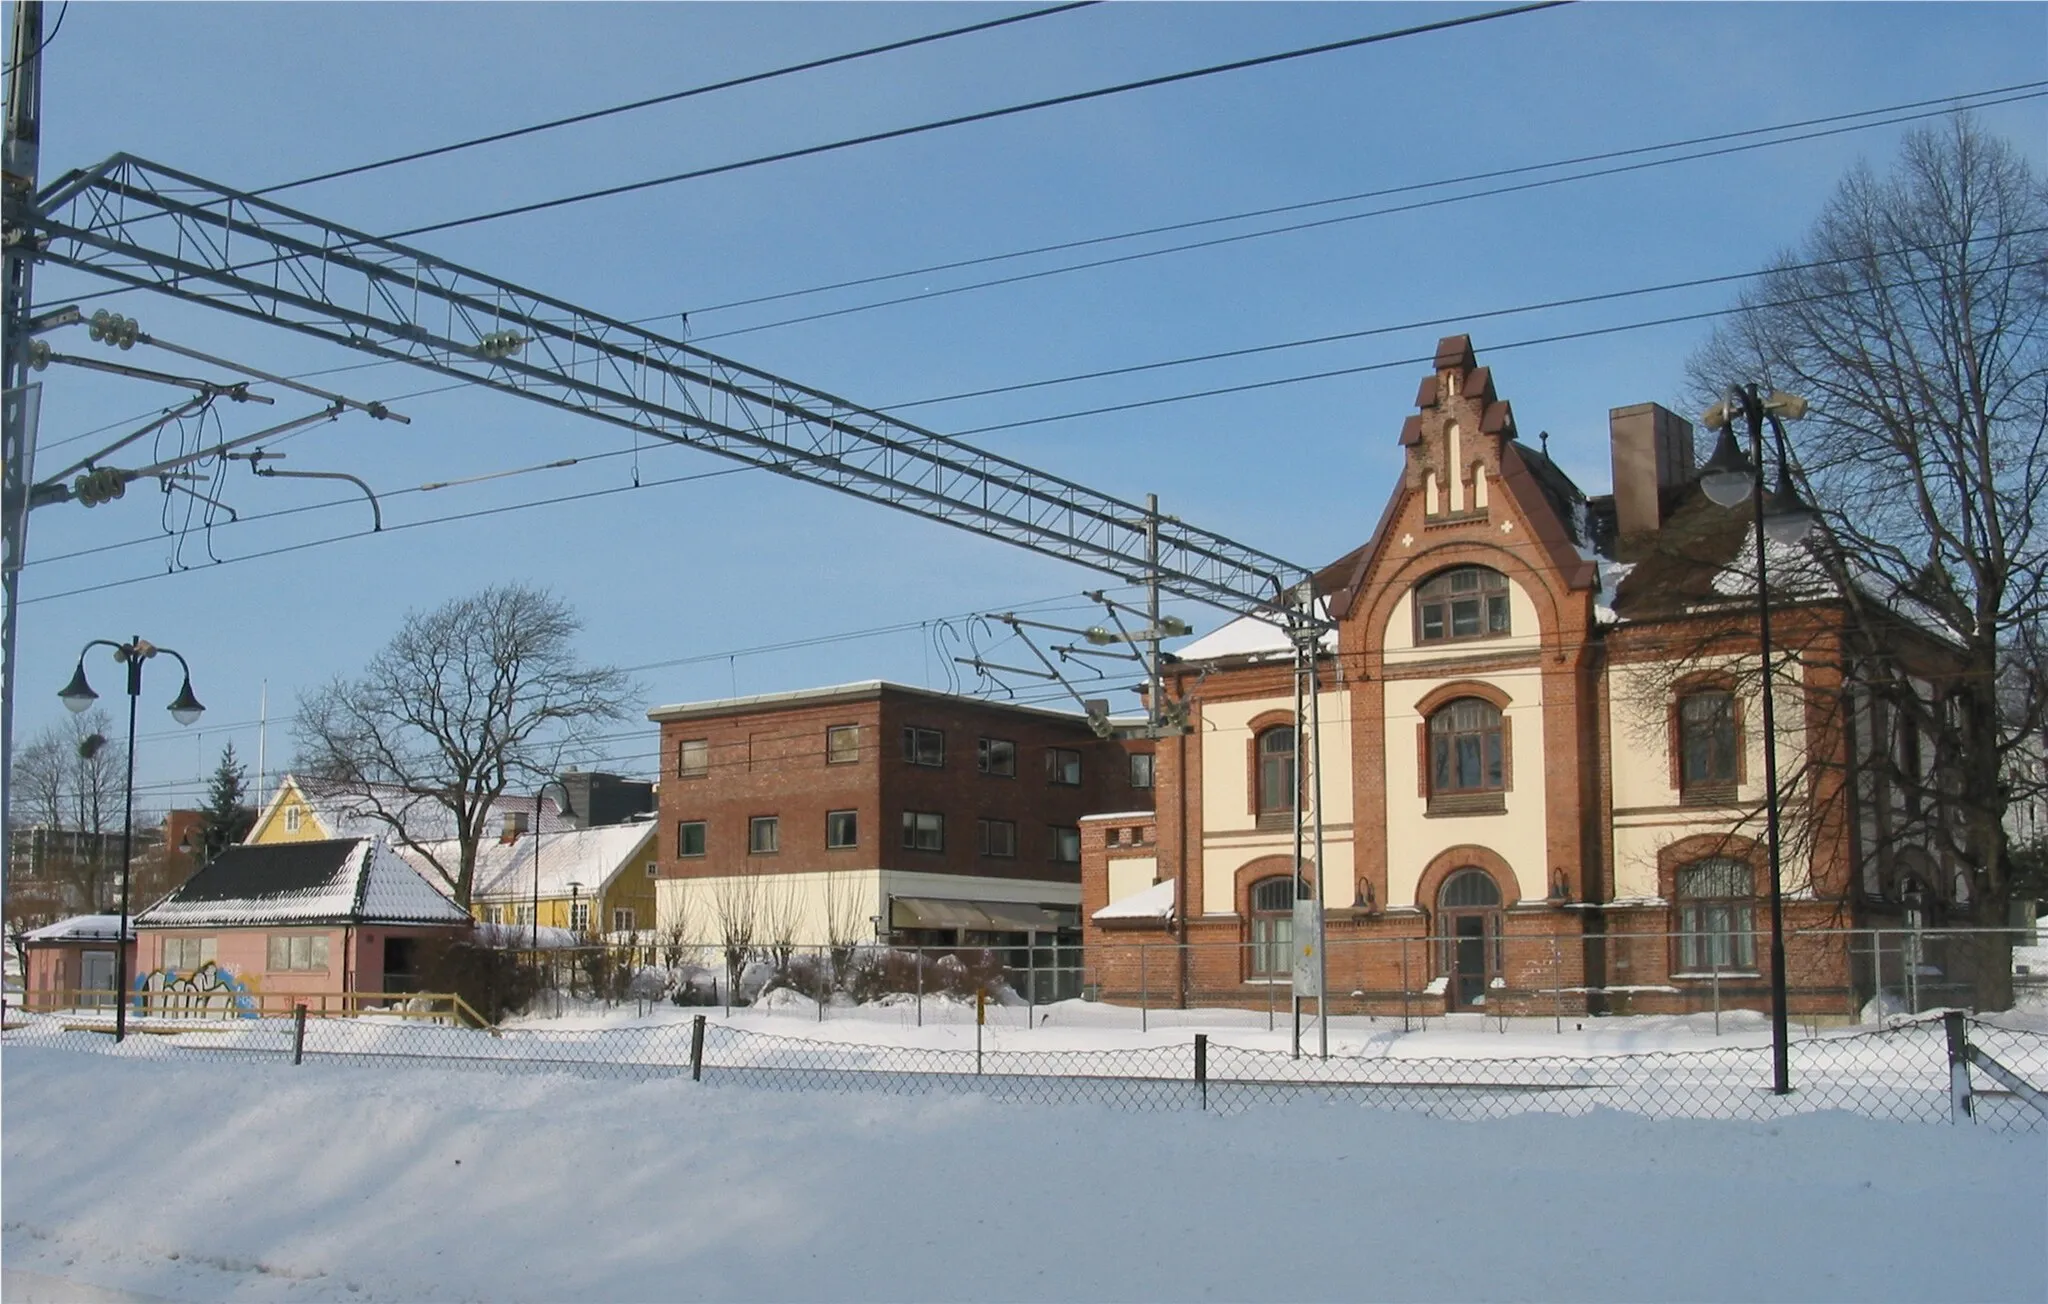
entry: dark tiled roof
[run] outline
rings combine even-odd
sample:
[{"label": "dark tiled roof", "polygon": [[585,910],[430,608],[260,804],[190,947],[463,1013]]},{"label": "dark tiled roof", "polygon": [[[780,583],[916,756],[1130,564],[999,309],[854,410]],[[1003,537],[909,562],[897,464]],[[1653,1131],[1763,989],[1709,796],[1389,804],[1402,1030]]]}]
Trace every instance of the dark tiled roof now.
[{"label": "dark tiled roof", "polygon": [[1701,603],[1726,602],[1729,595],[1716,589],[1715,578],[1742,555],[1752,518],[1748,512],[1723,509],[1704,496],[1695,483],[1686,486],[1661,529],[1616,537],[1614,548],[1615,559],[1633,566],[1619,584],[1611,607],[1624,619],[1637,620],[1673,616]]}]

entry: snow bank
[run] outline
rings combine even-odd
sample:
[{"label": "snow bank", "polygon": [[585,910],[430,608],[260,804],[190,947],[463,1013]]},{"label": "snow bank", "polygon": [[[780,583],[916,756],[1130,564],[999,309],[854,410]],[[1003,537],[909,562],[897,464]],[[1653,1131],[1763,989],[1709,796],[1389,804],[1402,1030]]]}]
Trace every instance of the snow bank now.
[{"label": "snow bank", "polygon": [[[2048,1296],[2039,1211],[2048,1204],[2048,1148],[2037,1138],[1819,1114],[1769,1123],[1657,1122],[1612,1113],[1460,1124],[1341,1106],[1299,1103],[1228,1117],[1010,1105],[972,1096],[901,1098],[415,1070],[158,1062],[13,1046],[6,1052],[6,1269],[179,1300],[833,1299],[1066,1300],[1573,1299],[2038,1300]],[[108,1175],[141,1176],[149,1190],[119,1199]],[[1283,1251],[1255,1228],[1286,1227]]]}]

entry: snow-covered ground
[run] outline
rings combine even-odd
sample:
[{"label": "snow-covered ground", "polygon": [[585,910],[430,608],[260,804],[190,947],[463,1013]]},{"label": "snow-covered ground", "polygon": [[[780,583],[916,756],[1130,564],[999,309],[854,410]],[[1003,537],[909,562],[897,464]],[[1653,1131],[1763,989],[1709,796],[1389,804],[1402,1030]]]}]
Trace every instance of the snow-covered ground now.
[{"label": "snow-covered ground", "polygon": [[1306,1100],[1231,1116],[1011,1104],[975,1095],[893,1096],[705,1089],[676,1078],[630,1083],[557,1075],[150,1059],[15,1044],[4,1052],[4,1289],[8,1299],[346,1300],[1019,1299],[2040,1300],[2048,1297],[2048,1141],[1978,1128],[1900,1125],[1827,1112],[1765,1123],[1651,1120],[1612,1112],[1460,1123]]}]

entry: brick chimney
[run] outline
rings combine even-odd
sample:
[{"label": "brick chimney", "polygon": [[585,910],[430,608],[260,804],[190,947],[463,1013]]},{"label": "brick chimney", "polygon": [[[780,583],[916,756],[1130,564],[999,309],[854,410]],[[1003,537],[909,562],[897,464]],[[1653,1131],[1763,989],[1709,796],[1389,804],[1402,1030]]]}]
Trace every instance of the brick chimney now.
[{"label": "brick chimney", "polygon": [[1621,537],[1657,530],[1666,519],[1670,490],[1684,486],[1693,476],[1695,468],[1694,431],[1690,423],[1657,403],[1646,403],[1609,410],[1613,484],[1617,532]]}]

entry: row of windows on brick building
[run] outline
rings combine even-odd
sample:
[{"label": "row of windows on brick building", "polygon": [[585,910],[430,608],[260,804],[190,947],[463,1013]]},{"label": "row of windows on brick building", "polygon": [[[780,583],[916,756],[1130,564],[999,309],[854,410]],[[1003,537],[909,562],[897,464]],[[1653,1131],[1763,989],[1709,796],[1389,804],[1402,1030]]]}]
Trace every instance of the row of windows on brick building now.
[{"label": "row of windows on brick building", "polygon": [[[1477,814],[1502,811],[1511,773],[1509,740],[1500,706],[1478,697],[1462,697],[1443,704],[1428,716],[1425,727],[1424,782],[1432,813]],[[1679,694],[1673,713],[1674,766],[1683,804],[1725,804],[1733,800],[1740,773],[1739,731],[1734,693],[1726,688],[1708,686]],[[1253,748],[1255,814],[1274,818],[1292,811],[1297,798],[1296,733],[1291,725],[1277,725],[1258,732]]]},{"label": "row of windows on brick building", "polygon": [[[944,730],[908,725],[901,731],[903,761],[924,768],[943,768],[946,764],[946,742]],[[976,742],[976,770],[992,777],[1015,778],[1018,772],[1018,747],[1014,740],[981,735]],[[1046,782],[1058,786],[1080,786],[1083,773],[1083,753],[1075,748],[1048,747],[1043,750]],[[852,764],[861,760],[858,724],[828,726],[823,732],[823,760],[827,765]],[[684,739],[677,742],[676,771],[678,778],[708,777],[712,767],[710,739]],[[1150,754],[1136,753],[1129,757],[1129,782],[1135,788],[1153,787],[1153,759]]]},{"label": "row of windows on brick building", "polygon": [[[903,810],[900,822],[900,845],[904,850],[939,852],[946,850],[946,816],[940,812]],[[976,850],[981,857],[1014,860],[1020,856],[1019,824],[1015,821],[984,817],[976,820]],[[1045,860],[1058,864],[1080,863],[1080,832],[1078,826],[1048,825],[1043,827]],[[824,830],[824,845],[827,850],[853,849],[859,846],[859,823],[857,810],[827,811]],[[755,816],[748,819],[748,854],[775,855],[783,850],[782,822],[780,816]],[[703,858],[709,851],[709,820],[680,820],[676,832],[676,856],[682,859]]]}]

